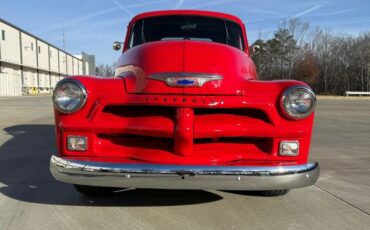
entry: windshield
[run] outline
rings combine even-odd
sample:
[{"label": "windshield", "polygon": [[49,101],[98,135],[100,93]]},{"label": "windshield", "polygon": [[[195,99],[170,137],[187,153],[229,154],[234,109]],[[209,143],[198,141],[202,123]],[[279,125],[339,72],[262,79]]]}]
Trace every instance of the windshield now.
[{"label": "windshield", "polygon": [[231,21],[222,19],[198,16],[162,16],[160,17],[155,17],[143,19],[136,22],[132,30],[129,43],[129,48],[148,42],[172,40],[185,40],[183,39],[202,41],[222,43],[223,44],[229,45],[242,50],[244,49],[243,38],[241,29],[238,24]]}]

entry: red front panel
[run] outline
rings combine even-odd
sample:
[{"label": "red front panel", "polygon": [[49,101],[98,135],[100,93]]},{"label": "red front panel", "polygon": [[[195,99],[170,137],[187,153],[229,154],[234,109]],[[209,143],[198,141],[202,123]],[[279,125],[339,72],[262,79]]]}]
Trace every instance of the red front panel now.
[{"label": "red front panel", "polygon": [[[70,115],[65,115],[55,111],[57,133],[59,138],[59,153],[64,156],[85,157],[106,161],[113,159],[123,162],[178,164],[225,165],[301,164],[306,163],[309,149],[313,116],[299,121],[293,121],[284,117],[280,111],[279,99],[284,89],[298,82],[268,82],[248,81],[248,93],[243,96],[161,95],[138,95],[125,93],[123,80],[118,78],[112,79],[103,79],[75,77],[87,87],[89,96],[88,101],[82,110]],[[298,157],[289,157],[279,156],[278,151],[280,140],[300,140],[300,151]],[[82,135],[88,137],[88,152],[76,152],[67,150],[67,135]]]},{"label": "red front panel", "polygon": [[[249,55],[245,29],[240,19],[230,15],[220,13],[200,11],[160,11],[138,15],[130,22],[123,54],[119,58],[116,78],[106,79],[80,76],[72,77],[83,84],[87,91],[87,103],[82,109],[74,113],[67,115],[55,110],[55,119],[59,155],[94,161],[168,164],[229,165],[262,165],[303,164],[307,162],[314,115],[300,120],[290,120],[281,111],[280,100],[284,91],[290,87],[305,84],[297,81],[275,81],[265,82],[256,80],[256,69]],[[245,50],[240,50],[225,44],[210,42],[185,40],[148,42],[128,49],[131,28],[137,20],[162,15],[197,15],[207,17],[215,17],[233,21],[239,25],[243,33]],[[201,86],[184,87],[180,85],[172,86],[149,76],[174,74],[197,74],[216,75],[220,77]],[[66,148],[68,135],[84,136],[88,137],[88,150],[84,152],[70,151]],[[279,156],[279,145],[282,140],[298,140],[300,144],[299,155],[295,157]]]}]

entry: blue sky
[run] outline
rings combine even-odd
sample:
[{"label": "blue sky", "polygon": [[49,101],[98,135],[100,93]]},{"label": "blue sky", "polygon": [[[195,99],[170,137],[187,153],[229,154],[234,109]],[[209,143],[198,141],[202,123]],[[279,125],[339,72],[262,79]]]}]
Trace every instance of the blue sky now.
[{"label": "blue sky", "polygon": [[276,28],[277,24],[283,20],[295,17],[310,23],[311,27],[320,26],[324,28],[330,28],[333,32],[357,35],[362,32],[370,30],[370,0],[324,0],[320,1],[304,0],[213,0],[206,1],[202,0],[137,0],[133,1],[125,0],[21,0],[0,0],[0,17],[59,47],[63,47],[62,34],[64,29],[67,52],[78,54],[83,51],[96,55],[97,64],[110,64],[118,59],[119,53],[112,50],[111,45],[114,40],[123,40],[128,22],[135,14],[148,11],[167,9],[196,9],[218,11],[234,14],[242,19],[246,25],[250,44],[261,34],[263,38],[269,38]]}]

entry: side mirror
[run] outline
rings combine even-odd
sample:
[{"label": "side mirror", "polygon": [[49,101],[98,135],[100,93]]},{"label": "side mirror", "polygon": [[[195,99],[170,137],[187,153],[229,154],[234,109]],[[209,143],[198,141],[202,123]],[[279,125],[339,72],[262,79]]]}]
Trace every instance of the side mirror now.
[{"label": "side mirror", "polygon": [[120,50],[121,50],[122,46],[123,43],[121,42],[116,41],[114,42],[113,43],[113,50],[117,51]]},{"label": "side mirror", "polygon": [[254,55],[256,55],[260,54],[261,50],[261,49],[260,45],[256,45],[256,44],[252,46],[252,50]]}]

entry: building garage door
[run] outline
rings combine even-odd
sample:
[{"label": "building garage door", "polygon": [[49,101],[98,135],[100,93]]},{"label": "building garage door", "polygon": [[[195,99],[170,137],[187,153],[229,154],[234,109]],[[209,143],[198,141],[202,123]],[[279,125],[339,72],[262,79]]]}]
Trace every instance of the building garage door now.
[{"label": "building garage door", "polygon": [[52,74],[51,77],[51,87],[54,88],[55,88],[55,87],[59,80],[59,76],[54,74]]},{"label": "building garage door", "polygon": [[30,87],[28,88],[34,87],[38,87],[38,85],[37,72],[35,70],[24,68],[23,73],[23,86],[26,87]]},{"label": "building garage door", "polygon": [[21,79],[19,70],[15,70],[11,68],[7,68],[1,67],[0,78],[0,96],[21,96],[22,94],[21,83]]}]

